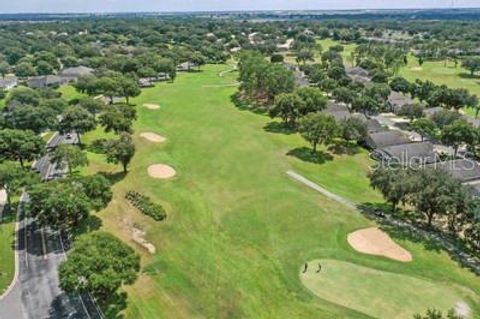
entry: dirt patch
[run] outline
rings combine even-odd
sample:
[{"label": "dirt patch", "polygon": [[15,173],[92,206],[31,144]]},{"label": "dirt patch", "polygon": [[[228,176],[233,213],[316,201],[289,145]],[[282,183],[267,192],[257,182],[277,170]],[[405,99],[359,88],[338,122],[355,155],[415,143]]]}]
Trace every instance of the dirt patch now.
[{"label": "dirt patch", "polygon": [[147,235],[145,231],[140,228],[142,228],[141,226],[137,224],[132,222],[130,219],[124,218],[123,221],[124,227],[128,232],[131,239],[137,244],[143,248],[148,252],[153,255],[156,251],[156,247],[145,239],[146,235]]},{"label": "dirt patch", "polygon": [[149,166],[147,170],[150,177],[151,177],[159,179],[168,179],[173,177],[176,175],[176,171],[170,166],[162,164],[156,164]]},{"label": "dirt patch", "polygon": [[161,107],[157,104],[145,103],[147,104],[143,104],[143,106],[149,109],[154,110],[158,109]]},{"label": "dirt patch", "polygon": [[349,234],[347,239],[352,248],[362,253],[373,255],[382,256],[395,260],[403,262],[408,262],[412,261],[412,257],[410,253],[392,240],[388,234],[373,226],[372,228],[362,229]]},{"label": "dirt patch", "polygon": [[423,67],[411,67],[410,69],[413,71],[423,71]]},{"label": "dirt patch", "polygon": [[459,316],[461,316],[463,318],[469,318],[470,316],[471,310],[469,306],[469,305],[464,302],[457,302],[454,309],[456,314]]},{"label": "dirt patch", "polygon": [[155,133],[151,132],[143,132],[145,133],[141,133],[140,136],[148,140],[149,141],[157,143],[161,143],[165,141],[166,139],[166,138]]}]

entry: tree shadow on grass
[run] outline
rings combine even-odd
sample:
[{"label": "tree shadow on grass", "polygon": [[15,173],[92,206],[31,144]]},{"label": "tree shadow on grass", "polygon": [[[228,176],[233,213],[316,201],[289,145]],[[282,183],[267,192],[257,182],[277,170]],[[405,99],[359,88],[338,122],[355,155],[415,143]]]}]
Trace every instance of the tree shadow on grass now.
[{"label": "tree shadow on grass", "polygon": [[329,151],[336,155],[355,155],[359,153],[360,151],[360,147],[356,144],[355,144],[348,142],[342,141],[337,143],[336,143],[328,147],[328,151]]},{"label": "tree shadow on grass", "polygon": [[121,319],[125,318],[123,312],[127,307],[127,301],[128,297],[126,292],[122,292],[114,294],[100,305],[104,313],[106,318],[113,319]]},{"label": "tree shadow on grass", "polygon": [[466,79],[475,79],[480,80],[480,75],[476,74],[473,75],[469,73],[463,72],[459,74],[459,77]]},{"label": "tree shadow on grass", "polygon": [[306,147],[302,147],[300,148],[296,148],[288,152],[287,155],[295,157],[303,161],[318,164],[322,164],[328,161],[329,161],[333,160],[333,156],[332,156],[328,153],[321,151],[319,151],[313,152],[312,149]]},{"label": "tree shadow on grass", "polygon": [[273,121],[268,123],[263,127],[266,132],[273,133],[285,134],[287,135],[294,134],[296,131],[293,127],[284,123],[280,122]]},{"label": "tree shadow on grass", "polygon": [[113,185],[121,181],[126,177],[127,173],[126,173],[122,171],[120,172],[113,173],[105,172],[99,172],[98,174],[102,175],[103,176],[108,180],[109,180],[112,185]]},{"label": "tree shadow on grass", "polygon": [[267,111],[265,107],[257,105],[254,104],[241,98],[240,94],[237,92],[230,97],[231,102],[240,110],[245,111],[249,111],[254,113],[259,114],[265,115]]}]

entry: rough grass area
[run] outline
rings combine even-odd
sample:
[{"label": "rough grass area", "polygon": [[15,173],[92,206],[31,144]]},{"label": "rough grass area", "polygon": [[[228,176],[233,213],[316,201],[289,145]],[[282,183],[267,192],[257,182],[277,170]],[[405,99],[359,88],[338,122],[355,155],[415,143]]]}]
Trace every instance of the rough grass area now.
[{"label": "rough grass area", "polygon": [[[309,263],[309,267],[306,273],[300,273],[300,278],[304,285],[320,298],[357,310],[373,317],[382,318],[411,319],[415,313],[424,313],[426,307],[441,309],[444,313],[450,309],[455,308],[457,304],[465,304],[471,297],[476,298],[472,292],[461,287],[448,286],[440,283],[433,283],[417,277],[391,273],[336,260],[314,260]],[[317,273],[318,263],[322,266],[321,271]]]},{"label": "rough grass area", "polygon": [[5,291],[10,284],[13,279],[14,271],[15,267],[14,262],[14,231],[15,225],[14,216],[4,216],[4,220],[0,222],[0,295]]},{"label": "rough grass area", "polygon": [[[470,93],[475,94],[480,97],[480,76],[471,76],[469,71],[461,67],[461,63],[460,62],[456,68],[453,62],[449,62],[445,65],[445,61],[430,61],[426,62],[420,67],[417,60],[414,56],[410,55],[408,65],[400,69],[399,74],[410,81],[415,81],[416,79],[429,80],[439,85],[444,84],[451,88],[463,88],[468,89]],[[472,110],[467,108],[466,112],[472,116],[476,113]]]},{"label": "rough grass area", "polygon": [[[141,96],[132,100],[138,107],[138,119],[134,127],[137,152],[126,176],[121,173],[121,166],[105,164],[103,155],[89,153],[90,165],[84,172],[106,171],[114,184],[114,197],[110,205],[97,215],[102,219],[104,229],[110,230],[141,252],[144,272],[135,284],[126,288],[129,297],[124,315],[128,318],[370,318],[357,310],[312,294],[299,280],[298,269],[305,261],[317,259],[336,259],[383,271],[421,278],[432,285],[463,286],[480,293],[480,283],[474,275],[461,268],[444,253],[430,249],[405,237],[394,236],[395,240],[413,254],[415,260],[407,265],[382,258],[357,253],[347,243],[347,233],[373,225],[357,212],[341,206],[289,178],[285,172],[293,169],[329,189],[357,202],[378,201],[381,197],[369,188],[366,176],[370,162],[365,151],[340,155],[322,149],[324,161],[310,161],[301,154],[308,145],[299,136],[276,129],[267,116],[234,106],[231,99],[236,87],[210,87],[214,85],[235,83],[236,72],[217,75],[231,67],[224,65],[202,67],[202,72],[180,74],[175,83],[162,83],[153,88],[144,90]],[[169,219],[158,223],[136,211],[125,200],[124,195],[130,188],[140,192],[165,207]],[[179,175],[173,180],[157,180],[147,177],[147,167],[157,162],[174,166]],[[146,232],[146,239],[158,249],[155,255],[149,255],[134,243],[128,225],[134,225]],[[161,132],[167,139],[165,143],[154,144],[139,136],[144,131]],[[83,137],[86,144],[104,135],[100,129]],[[146,103],[161,104],[162,108],[153,112],[140,106]],[[405,297],[405,303],[418,298],[414,290]],[[475,314],[480,314],[479,303],[469,302]],[[396,289],[396,284],[385,288]]]}]

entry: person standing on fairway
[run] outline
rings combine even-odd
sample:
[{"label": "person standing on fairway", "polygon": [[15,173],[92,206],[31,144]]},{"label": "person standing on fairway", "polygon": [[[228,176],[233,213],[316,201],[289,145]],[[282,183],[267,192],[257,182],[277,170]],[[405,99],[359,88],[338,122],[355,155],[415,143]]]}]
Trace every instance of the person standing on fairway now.
[{"label": "person standing on fairway", "polygon": [[303,273],[306,273],[308,268],[308,263],[306,263],[305,262],[304,267]]},{"label": "person standing on fairway", "polygon": [[322,267],[320,263],[318,264],[318,268],[316,272],[317,273],[319,273],[322,269]]}]

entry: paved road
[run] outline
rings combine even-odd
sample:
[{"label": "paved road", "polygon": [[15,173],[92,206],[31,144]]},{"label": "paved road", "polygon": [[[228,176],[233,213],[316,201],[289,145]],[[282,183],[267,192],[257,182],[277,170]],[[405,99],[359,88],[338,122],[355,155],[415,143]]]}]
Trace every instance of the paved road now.
[{"label": "paved road", "polygon": [[[24,194],[19,205],[19,220],[16,235],[16,273],[13,285],[0,300],[0,319],[42,319],[47,318],[58,319],[62,318],[83,319],[102,319],[103,315],[90,296],[68,295],[59,288],[58,267],[66,258],[65,252],[68,248],[66,241],[59,232],[41,227],[31,218],[25,216],[24,207],[28,200],[28,196]],[[57,172],[49,161],[45,161],[41,166],[41,172],[47,180],[51,179],[51,175]]]}]

